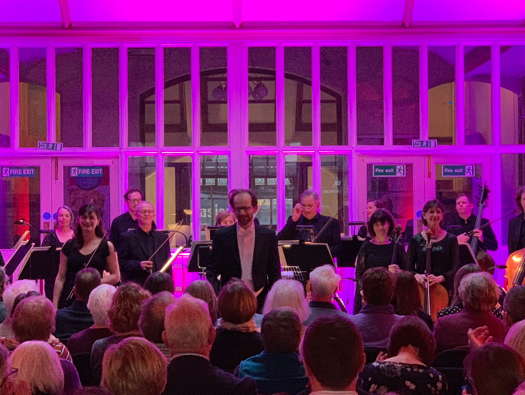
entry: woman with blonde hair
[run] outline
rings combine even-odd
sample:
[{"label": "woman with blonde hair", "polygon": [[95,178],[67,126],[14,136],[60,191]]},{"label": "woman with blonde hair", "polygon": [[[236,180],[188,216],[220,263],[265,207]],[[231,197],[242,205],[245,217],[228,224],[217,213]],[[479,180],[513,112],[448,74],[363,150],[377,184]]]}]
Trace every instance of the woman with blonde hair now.
[{"label": "woman with blonde hair", "polygon": [[303,285],[298,280],[282,279],[274,283],[267,296],[264,304],[263,311],[264,315],[275,309],[282,307],[288,307],[295,311],[302,323],[307,319],[310,313],[310,309],[307,302]]},{"label": "woman with blonde hair", "polygon": [[18,346],[10,356],[9,360],[11,367],[15,373],[13,379],[15,383],[24,382],[28,385],[32,394],[38,394],[61,395],[64,390],[64,373],[58,356],[56,352],[48,343],[41,341],[27,341]]},{"label": "woman with blonde hair", "polygon": [[525,320],[523,320],[518,322],[511,326],[506,335],[504,340],[504,344],[508,345],[520,354],[525,360]]},{"label": "woman with blonde hair", "polygon": [[217,297],[215,291],[213,287],[208,281],[204,280],[195,280],[186,288],[185,293],[202,300],[207,303],[211,319],[214,326],[217,320]]},{"label": "woman with blonde hair", "polygon": [[127,395],[131,394],[150,395],[160,395],[164,390],[167,380],[167,361],[159,349],[146,339],[138,337],[129,337],[114,345],[110,346],[104,355],[103,362],[102,380],[101,382],[102,386],[110,391],[112,395]]}]

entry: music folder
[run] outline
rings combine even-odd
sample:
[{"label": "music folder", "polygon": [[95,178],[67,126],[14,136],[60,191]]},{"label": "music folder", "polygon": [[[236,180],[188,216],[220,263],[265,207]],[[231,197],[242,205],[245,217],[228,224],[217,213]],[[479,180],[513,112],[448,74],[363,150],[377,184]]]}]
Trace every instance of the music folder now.
[{"label": "music folder", "polygon": [[13,274],[13,279],[26,279],[37,280],[46,278],[57,275],[59,264],[59,249],[47,246],[45,247],[36,247],[33,245],[29,250],[25,257],[17,268]]}]

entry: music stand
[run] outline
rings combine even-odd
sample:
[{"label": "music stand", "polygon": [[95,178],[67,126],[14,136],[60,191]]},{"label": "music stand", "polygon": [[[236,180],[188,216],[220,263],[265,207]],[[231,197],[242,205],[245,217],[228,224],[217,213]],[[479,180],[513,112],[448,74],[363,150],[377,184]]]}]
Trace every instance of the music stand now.
[{"label": "music stand", "polygon": [[53,247],[48,246],[44,247],[36,247],[33,245],[28,252],[25,257],[15,271],[13,275],[13,280],[22,279],[41,280],[51,276],[51,275],[55,276],[58,272],[59,260],[59,251]]},{"label": "music stand", "polygon": [[212,240],[205,240],[203,241],[196,241],[192,242],[190,261],[188,265],[188,272],[198,272],[203,273],[209,264],[211,259],[212,249]]},{"label": "music stand", "polygon": [[307,242],[305,243],[281,245],[278,247],[281,249],[286,262],[286,267],[290,268],[294,274],[294,278],[305,283],[308,278],[311,271],[320,266],[327,264],[333,265],[333,259],[327,243],[313,243]]},{"label": "music stand", "polygon": [[26,242],[22,243],[18,243],[15,251],[11,257],[8,261],[5,267],[5,271],[6,275],[10,277],[13,281],[16,280],[13,276],[14,273],[20,265],[22,261],[26,258],[26,256],[34,244],[35,243],[31,243]]},{"label": "music stand", "polygon": [[355,235],[348,239],[342,239],[339,245],[336,250],[337,251],[336,255],[337,259],[338,267],[354,267],[357,256],[362,245],[363,241],[359,240],[357,236]]}]

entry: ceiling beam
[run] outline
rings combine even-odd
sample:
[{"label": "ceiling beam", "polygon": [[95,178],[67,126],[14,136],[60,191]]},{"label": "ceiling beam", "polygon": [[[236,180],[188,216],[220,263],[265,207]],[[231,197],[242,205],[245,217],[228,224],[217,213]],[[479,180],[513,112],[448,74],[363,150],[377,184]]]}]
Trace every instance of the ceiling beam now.
[{"label": "ceiling beam", "polygon": [[413,24],[413,14],[415,2],[415,0],[405,0],[404,5],[402,24],[403,27],[411,27]]},{"label": "ceiling beam", "polygon": [[68,0],[58,0],[59,4],[62,22],[63,28],[68,29],[72,28],[72,23],[70,9]]}]

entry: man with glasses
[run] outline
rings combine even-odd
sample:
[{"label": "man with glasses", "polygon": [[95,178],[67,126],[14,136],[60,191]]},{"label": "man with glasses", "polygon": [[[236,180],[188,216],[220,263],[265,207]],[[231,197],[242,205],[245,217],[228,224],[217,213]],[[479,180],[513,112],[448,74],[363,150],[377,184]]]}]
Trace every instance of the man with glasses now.
[{"label": "man with glasses", "polygon": [[156,231],[154,221],[155,212],[153,206],[150,202],[142,201],[135,207],[135,213],[137,220],[137,228],[121,234],[121,240],[118,252],[121,275],[123,282],[132,281],[137,283],[143,285],[147,277],[153,272],[159,271],[168,259],[170,255],[170,246],[167,240],[168,235],[164,233]]},{"label": "man with glasses", "polygon": [[[213,236],[212,253],[211,261],[206,270],[207,279],[218,289],[232,278],[241,278],[258,296],[259,306],[262,306],[263,296],[281,276],[278,258],[277,238],[274,232],[266,228],[256,225],[254,220],[258,205],[257,198],[253,191],[245,189],[237,189],[229,192],[229,204],[237,219],[236,224],[217,230]],[[220,274],[220,281],[217,279]]]},{"label": "man with glasses", "polygon": [[137,206],[143,199],[143,194],[139,189],[133,188],[127,191],[124,195],[125,200],[128,208],[127,212],[113,219],[110,230],[110,240],[114,245],[117,250],[118,250],[122,234],[130,230],[137,228],[137,220],[135,211]]}]

